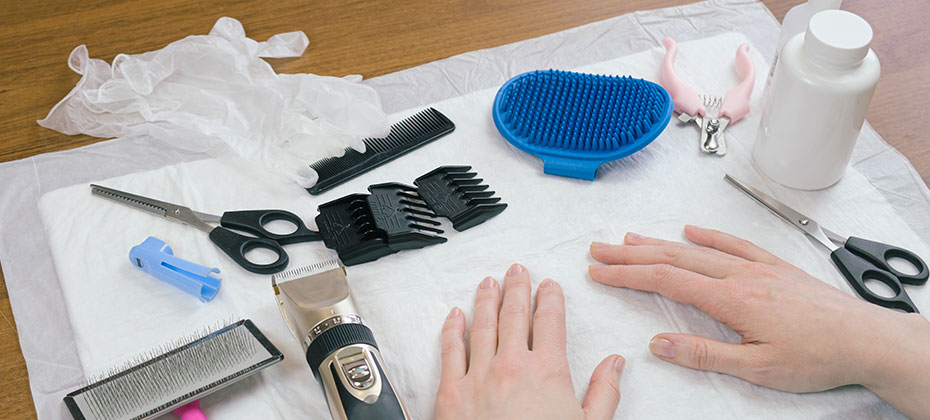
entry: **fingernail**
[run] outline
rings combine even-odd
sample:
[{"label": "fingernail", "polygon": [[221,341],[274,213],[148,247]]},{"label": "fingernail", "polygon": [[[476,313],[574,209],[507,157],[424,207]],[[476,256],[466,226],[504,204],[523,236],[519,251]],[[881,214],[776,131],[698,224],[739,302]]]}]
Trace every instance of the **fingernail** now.
[{"label": "fingernail", "polygon": [[487,277],[480,283],[479,288],[484,289],[488,289],[493,287],[493,285],[494,279],[491,277]]},{"label": "fingernail", "polygon": [[522,273],[526,270],[525,269],[521,264],[515,263],[509,269],[507,273],[508,276],[512,276],[517,275]]},{"label": "fingernail", "polygon": [[594,265],[590,265],[589,268],[589,272],[591,273],[595,273],[603,271],[606,267],[606,265],[600,264],[596,264]]},{"label": "fingernail", "polygon": [[555,283],[553,280],[549,279],[545,279],[539,286],[539,288],[547,288],[552,287],[556,284]]},{"label": "fingernail", "polygon": [[461,310],[457,307],[454,307],[450,312],[447,318],[448,319],[452,319],[457,318],[462,314]]},{"label": "fingernail", "polygon": [[625,360],[622,356],[618,355],[617,354],[615,360],[614,364],[614,368],[618,375],[621,373],[625,365]]},{"label": "fingernail", "polygon": [[638,241],[643,239],[643,236],[633,232],[628,232],[626,235],[625,239],[627,242],[634,241]]},{"label": "fingernail", "polygon": [[670,340],[663,338],[654,338],[650,343],[650,351],[657,356],[668,359],[673,359],[676,353],[674,345]]},{"label": "fingernail", "polygon": [[595,241],[591,243],[591,248],[594,249],[604,249],[609,247],[610,245],[606,243]]}]

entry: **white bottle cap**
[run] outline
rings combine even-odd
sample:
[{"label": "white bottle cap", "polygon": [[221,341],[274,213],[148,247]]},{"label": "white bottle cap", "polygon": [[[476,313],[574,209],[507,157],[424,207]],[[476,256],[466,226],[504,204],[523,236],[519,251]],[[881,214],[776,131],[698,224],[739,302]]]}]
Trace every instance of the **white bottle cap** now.
[{"label": "white bottle cap", "polygon": [[803,49],[810,59],[821,64],[846,67],[857,65],[868,53],[873,34],[871,27],[864,19],[850,12],[841,10],[825,10],[815,14],[810,20],[804,39]]}]

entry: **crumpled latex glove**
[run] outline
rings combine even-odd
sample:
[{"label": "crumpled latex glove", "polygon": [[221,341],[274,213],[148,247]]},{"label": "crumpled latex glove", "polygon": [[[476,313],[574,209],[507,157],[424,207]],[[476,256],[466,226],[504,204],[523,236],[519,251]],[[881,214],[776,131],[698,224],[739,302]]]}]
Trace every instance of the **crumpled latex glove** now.
[{"label": "crumpled latex glove", "polygon": [[390,124],[382,109],[379,96],[373,89],[360,83],[361,76],[333,77],[310,74],[277,74],[262,57],[298,57],[306,48],[309,40],[302,31],[277,34],[263,43],[247,38],[240,22],[232,18],[219,18],[209,35],[193,35],[174,42],[162,49],[140,54],[117,54],[111,65],[99,59],[90,59],[86,46],[80,45],[71,52],[68,62],[70,68],[83,76],[73,90],[53,108],[45,119],[38,121],[39,125],[71,135],[80,133],[98,137],[126,137],[145,135],[187,150],[218,154],[217,142],[223,143],[243,157],[260,162],[290,177],[305,188],[314,185],[319,177],[307,164],[326,156],[340,156],[348,146],[364,153],[363,138],[388,136]]}]

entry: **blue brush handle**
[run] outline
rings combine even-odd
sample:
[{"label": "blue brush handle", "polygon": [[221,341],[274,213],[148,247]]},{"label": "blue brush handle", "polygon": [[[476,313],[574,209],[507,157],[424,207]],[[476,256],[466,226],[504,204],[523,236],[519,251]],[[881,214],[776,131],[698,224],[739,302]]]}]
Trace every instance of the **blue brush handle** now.
[{"label": "blue brush handle", "polygon": [[544,165],[544,173],[554,175],[589,180],[594,180],[598,167],[604,162],[596,161],[583,160],[553,156],[541,155]]}]

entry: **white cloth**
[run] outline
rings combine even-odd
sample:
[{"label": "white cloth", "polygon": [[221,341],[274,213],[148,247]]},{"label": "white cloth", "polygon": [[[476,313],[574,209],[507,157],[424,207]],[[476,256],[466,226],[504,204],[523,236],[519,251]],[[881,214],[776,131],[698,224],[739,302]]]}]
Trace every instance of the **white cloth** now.
[{"label": "white cloth", "polygon": [[[722,180],[725,171],[767,191],[838,232],[892,243],[930,257],[930,250],[861,174],[851,167],[840,184],[820,192],[792,191],[768,183],[753,171],[749,153],[760,113],[756,112],[728,129],[729,153],[722,158],[699,153],[696,127],[675,122],[651,145],[632,157],[603,166],[593,182],[543,175],[540,161],[505,143],[492,123],[490,109],[496,89],[488,89],[433,104],[457,124],[456,131],[396,162],[374,170],[318,198],[311,195],[238,159],[207,159],[99,181],[103,185],[188,206],[211,214],[236,209],[284,208],[312,221],[317,205],[375,183],[411,180],[441,164],[470,164],[510,207],[497,217],[464,233],[447,230],[448,243],[393,255],[347,270],[357,304],[380,344],[388,370],[413,418],[430,418],[439,375],[439,336],[441,324],[452,305],[462,307],[470,316],[476,283],[485,275],[501,275],[514,260],[527,265],[536,284],[547,276],[558,280],[565,290],[568,322],[568,354],[576,389],[580,397],[597,362],[610,353],[622,353],[628,361],[622,384],[624,399],[614,418],[812,418],[854,415],[860,418],[887,418],[901,415],[863,387],[846,387],[826,392],[800,395],[778,392],[723,375],[693,371],[662,362],[648,353],[649,338],[660,332],[690,332],[733,341],[739,336],[699,311],[653,294],[601,286],[587,277],[588,245],[592,240],[619,242],[626,231],[681,241],[683,222],[721,229],[749,239],[842,290],[853,293],[829,260],[829,253]],[[149,348],[231,318],[251,318],[285,354],[285,361],[253,379],[203,400],[204,411],[215,418],[248,419],[261,415],[283,418],[326,418],[328,412],[318,384],[313,380],[296,339],[291,336],[277,310],[267,276],[253,275],[239,268],[210,243],[205,233],[94,197],[83,183],[46,194],[39,202],[83,368],[88,375],[102,371]],[[137,271],[125,259],[129,248],[151,234],[165,240],[184,258],[221,268],[225,284],[214,302],[204,304]],[[731,57],[744,37],[733,33],[681,44],[677,67],[683,79],[707,92],[724,92],[738,81]],[[627,74],[656,80],[663,49],[658,48],[577,69],[590,73]],[[318,242],[287,246],[294,267],[335,256]],[[930,292],[924,287],[906,288],[918,307],[930,307]],[[758,78],[751,105],[758,110],[764,79]],[[753,49],[749,52],[757,69],[765,69],[766,61]],[[709,64],[718,71],[696,71]],[[416,109],[391,116],[397,120]]]},{"label": "white cloth", "polygon": [[307,47],[308,39],[302,31],[278,34],[261,43],[248,38],[240,22],[224,16],[219,19],[208,35],[193,35],[174,42],[162,49],[140,54],[118,54],[111,65],[99,59],[90,59],[84,44],[75,48],[67,61],[71,69],[82,76],[75,88],[38,124],[68,134],[86,134],[98,137],[130,137],[144,135],[182,149],[220,154],[230,149],[242,156],[281,172],[306,188],[315,184],[318,175],[305,164],[328,156],[339,156],[350,146],[364,153],[363,138],[387,136],[390,127],[376,91],[360,82],[361,76],[332,77],[309,74],[277,74],[263,58],[299,57]]}]

